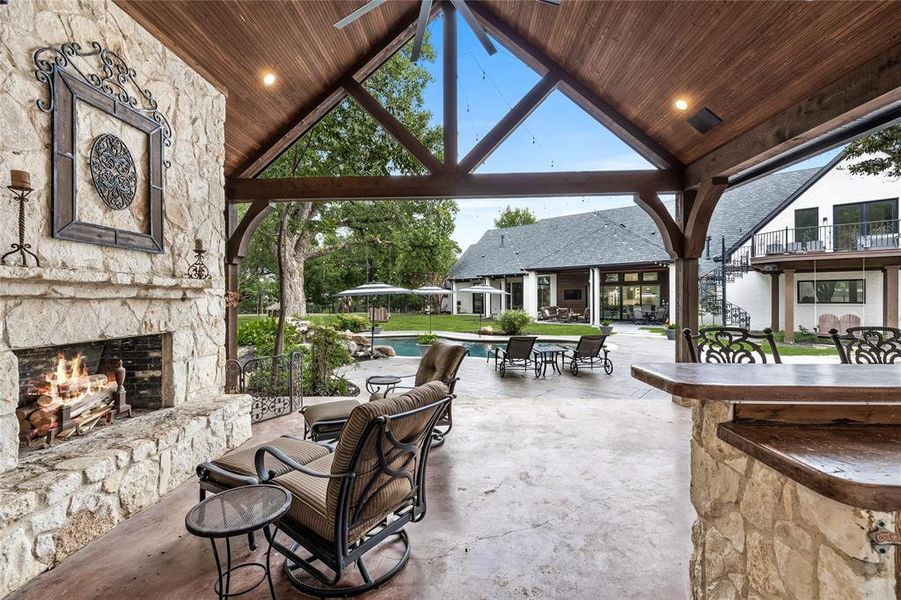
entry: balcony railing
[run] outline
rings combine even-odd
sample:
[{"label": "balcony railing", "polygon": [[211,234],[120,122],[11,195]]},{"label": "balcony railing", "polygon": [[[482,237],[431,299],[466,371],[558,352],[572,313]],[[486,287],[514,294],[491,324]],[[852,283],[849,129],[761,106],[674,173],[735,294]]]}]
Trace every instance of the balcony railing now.
[{"label": "balcony railing", "polygon": [[859,223],[821,226],[779,230],[757,234],[752,239],[751,258],[759,258],[778,255],[809,253],[842,252],[851,252],[871,250],[886,250],[899,248],[899,220],[890,220]]}]

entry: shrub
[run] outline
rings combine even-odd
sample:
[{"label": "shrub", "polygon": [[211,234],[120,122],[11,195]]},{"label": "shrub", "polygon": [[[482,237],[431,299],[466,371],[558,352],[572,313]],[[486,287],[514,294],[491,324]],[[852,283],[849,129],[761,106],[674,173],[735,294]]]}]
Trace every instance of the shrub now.
[{"label": "shrub", "polygon": [[[277,318],[265,317],[242,322],[238,325],[238,344],[244,346],[255,346],[258,356],[270,356],[274,355],[277,326]],[[298,350],[303,340],[300,333],[291,324],[286,324],[285,331],[285,354]]]},{"label": "shrub", "polygon": [[352,359],[347,348],[347,341],[343,335],[332,327],[316,325],[311,325],[308,334],[307,340],[310,345],[310,352],[305,356],[304,371],[304,392],[308,394],[325,396],[346,393],[347,387],[347,382],[335,376],[334,372],[337,368],[351,363]]},{"label": "shrub", "polygon": [[604,319],[600,322],[603,327],[607,327],[611,325],[612,321],[609,319]]},{"label": "shrub", "polygon": [[[820,341],[817,334],[808,330],[802,326],[801,326],[799,331],[795,331],[794,343],[808,344],[817,343]],[[774,331],[773,335],[776,342],[781,343],[785,342],[785,331]]]},{"label": "shrub", "polygon": [[366,316],[358,314],[342,313],[335,314],[335,320],[333,324],[334,328],[340,331],[348,330],[354,333],[358,333],[366,330],[370,328],[370,322]]},{"label": "shrub", "polygon": [[667,329],[674,330],[678,328],[678,324],[674,323],[670,323],[667,325]]},{"label": "shrub", "polygon": [[430,345],[436,342],[437,336],[433,334],[422,334],[417,337],[417,343],[423,345]]},{"label": "shrub", "polygon": [[529,314],[522,310],[507,310],[499,315],[498,319],[498,323],[503,333],[507,335],[518,335],[524,333],[527,326],[533,322],[533,318]]}]

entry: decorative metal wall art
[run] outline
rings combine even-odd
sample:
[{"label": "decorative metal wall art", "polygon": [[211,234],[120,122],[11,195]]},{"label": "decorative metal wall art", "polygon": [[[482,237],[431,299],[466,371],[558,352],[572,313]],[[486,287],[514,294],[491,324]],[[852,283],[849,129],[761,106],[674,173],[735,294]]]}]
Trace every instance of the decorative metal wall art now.
[{"label": "decorative metal wall art", "polygon": [[24,171],[12,170],[10,177],[10,184],[7,189],[13,192],[18,203],[18,242],[11,244],[12,250],[0,256],[0,264],[5,264],[7,257],[17,254],[20,254],[22,266],[27,266],[27,256],[33,257],[37,266],[40,266],[40,261],[36,253],[31,250],[31,244],[25,243],[24,239],[25,233],[25,213],[24,215],[25,204],[28,200],[28,195],[34,190],[31,186],[30,174]]},{"label": "decorative metal wall art", "polygon": [[98,194],[109,207],[115,210],[121,210],[130,206],[134,200],[137,186],[137,175],[134,161],[125,143],[119,138],[111,134],[103,134],[94,139],[90,156],[90,168],[93,184]]},{"label": "decorative metal wall art", "polygon": [[[52,151],[53,177],[52,202],[52,231],[55,238],[158,253],[163,251],[163,170],[169,165],[164,156],[165,148],[171,146],[172,130],[151,92],[136,83],[136,72],[116,53],[92,41],[90,50],[83,50],[79,44],[70,42],[57,47],[42,47],[34,53],[35,77],[47,85],[48,99],[37,100],[37,107],[53,116]],[[76,200],[78,196],[77,169],[79,134],[75,116],[79,103],[84,103],[137,130],[147,136],[148,149],[146,165],[137,165],[131,160],[135,175],[134,186],[128,183],[129,170],[124,163],[125,154],[131,159],[131,153],[107,139],[97,148],[99,141],[95,139],[91,154],[91,172],[98,194],[110,208],[119,210],[129,207],[135,196],[127,192],[133,188],[137,192],[137,174],[146,174],[148,202],[146,206],[148,231],[125,230],[78,220],[76,213]],[[98,162],[104,167],[94,170],[94,149],[113,163]]]}]

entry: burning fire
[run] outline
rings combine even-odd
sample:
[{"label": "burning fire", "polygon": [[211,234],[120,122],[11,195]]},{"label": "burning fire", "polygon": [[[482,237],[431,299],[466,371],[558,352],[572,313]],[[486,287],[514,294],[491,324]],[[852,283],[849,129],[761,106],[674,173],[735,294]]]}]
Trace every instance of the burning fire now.
[{"label": "burning fire", "polygon": [[76,402],[88,395],[100,390],[106,384],[105,377],[90,376],[82,355],[78,354],[71,361],[67,361],[63,354],[59,354],[56,366],[54,371],[46,375],[46,380],[49,385],[42,392],[52,398],[54,403],[58,402],[68,404]]}]

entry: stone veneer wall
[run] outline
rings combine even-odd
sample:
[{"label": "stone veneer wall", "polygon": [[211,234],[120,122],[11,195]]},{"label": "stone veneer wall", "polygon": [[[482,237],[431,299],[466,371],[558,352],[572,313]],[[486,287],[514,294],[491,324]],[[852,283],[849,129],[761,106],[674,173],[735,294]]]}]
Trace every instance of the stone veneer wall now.
[{"label": "stone veneer wall", "polygon": [[849,600],[868,599],[895,600],[895,549],[883,556],[873,551],[866,534],[881,519],[892,529],[895,523],[895,515],[845,505],[826,498],[793,481],[717,438],[716,429],[719,423],[731,420],[731,407],[726,403],[695,403],[693,408],[692,459],[692,501],[698,514],[693,530],[694,551],[691,563],[692,599],[697,600],[743,599],[752,600]]},{"label": "stone veneer wall", "polygon": [[[17,364],[13,349],[165,333],[163,406],[174,406],[220,392],[224,367],[224,277],[221,258],[224,253],[224,139],[225,97],[110,0],[24,0],[0,6],[0,249],[16,240],[17,207],[5,189],[10,168],[30,171],[34,188],[27,205],[26,237],[42,260],[42,268],[0,265],[0,472],[15,467],[18,453],[16,406]],[[118,53],[137,73],[136,80],[152,92],[173,128],[172,146],[165,149],[172,166],[164,171],[164,253],[154,254],[53,239],[50,232],[51,162],[51,115],[38,110],[35,100],[47,98],[47,87],[35,79],[32,55],[37,48],[75,41],[87,49],[93,40]],[[208,249],[207,262],[214,276],[207,282],[189,282],[182,278],[192,260],[195,237],[203,240]],[[79,211],[100,207],[89,181],[79,180]]]}]

